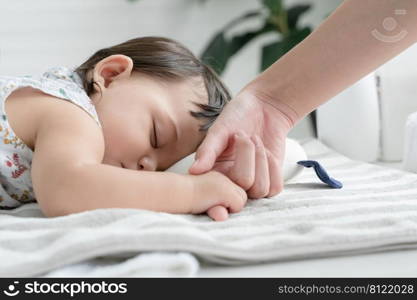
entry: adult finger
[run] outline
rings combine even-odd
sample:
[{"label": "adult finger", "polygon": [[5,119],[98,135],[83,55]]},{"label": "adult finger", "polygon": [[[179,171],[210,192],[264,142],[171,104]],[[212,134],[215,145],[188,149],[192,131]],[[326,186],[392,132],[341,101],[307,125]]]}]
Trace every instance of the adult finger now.
[{"label": "adult finger", "polygon": [[271,197],[276,195],[282,191],[284,183],[283,184],[282,167],[282,162],[281,162],[275,157],[267,151],[268,162],[269,168],[270,183],[269,192],[267,196],[267,197]]},{"label": "adult finger", "polygon": [[248,136],[247,137],[244,133],[234,134],[235,144],[235,161],[233,166],[230,170],[228,176],[231,180],[244,189],[245,191],[249,189],[253,184],[255,176],[255,148],[254,144]]},{"label": "adult finger", "polygon": [[227,148],[229,141],[229,136],[227,131],[225,130],[210,128],[207,134],[202,143],[198,148],[195,157],[195,161],[189,169],[189,173],[195,175],[201,174],[211,170],[218,156]]},{"label": "adult finger", "polygon": [[268,163],[268,158],[262,140],[257,136],[254,137],[255,149],[255,178],[254,183],[251,188],[247,191],[249,198],[253,199],[257,199],[265,197],[269,194],[270,186],[270,179]]}]

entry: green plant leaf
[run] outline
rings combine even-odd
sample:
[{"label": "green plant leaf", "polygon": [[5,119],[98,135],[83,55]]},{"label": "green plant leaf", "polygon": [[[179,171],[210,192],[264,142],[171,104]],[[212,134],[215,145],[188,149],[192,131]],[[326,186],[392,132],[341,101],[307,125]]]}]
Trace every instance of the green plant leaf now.
[{"label": "green plant leaf", "polygon": [[290,30],[296,29],[298,21],[302,14],[303,14],[309,10],[310,10],[311,6],[312,5],[297,5],[288,9],[287,12],[288,26]]},{"label": "green plant leaf", "polygon": [[241,22],[251,18],[260,16],[263,13],[260,11],[251,11],[239,17],[232,21],[228,24],[218,33],[214,36],[200,56],[203,62],[210,66],[220,75],[223,73],[231,56],[235,54],[238,50],[257,35],[259,30],[253,32],[249,32],[228,40],[225,37],[227,30],[235,26]]},{"label": "green plant leaf", "polygon": [[255,38],[260,35],[268,32],[275,31],[276,29],[273,25],[269,23],[265,23],[264,26],[257,30],[248,32],[238,35],[234,36],[230,41],[230,56],[235,55],[238,51]]},{"label": "green plant leaf", "polygon": [[283,9],[283,7],[282,0],[262,0],[263,5],[270,11],[271,15],[278,16],[276,15],[280,15]]},{"label": "green plant leaf", "polygon": [[224,71],[230,58],[234,55],[247,44],[255,38],[260,35],[271,31],[275,31],[275,27],[271,24],[265,22],[264,26],[257,30],[244,33],[233,37],[229,40],[226,40],[224,31],[217,34],[210,42],[207,47],[200,56],[203,62],[210,65],[220,76]]},{"label": "green plant leaf", "polygon": [[303,40],[311,33],[311,29],[308,27],[298,30],[294,31],[281,40],[273,43],[262,48],[261,71],[263,71],[266,69],[281,57]]},{"label": "green plant leaf", "polygon": [[246,20],[252,18],[262,15],[262,12],[258,10],[254,10],[256,11],[250,11],[243,15],[233,20],[226,25],[223,29],[223,31],[229,30],[229,29]]},{"label": "green plant leaf", "polygon": [[225,38],[224,32],[223,31],[214,36],[214,37],[209,43],[206,49],[205,49],[200,57],[203,62],[204,63],[212,67],[219,75],[222,74],[225,68],[230,57],[230,44]]}]

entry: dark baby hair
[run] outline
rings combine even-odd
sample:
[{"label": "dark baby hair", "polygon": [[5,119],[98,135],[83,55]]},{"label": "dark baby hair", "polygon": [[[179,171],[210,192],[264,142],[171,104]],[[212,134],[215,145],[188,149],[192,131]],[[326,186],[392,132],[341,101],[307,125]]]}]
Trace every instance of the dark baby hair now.
[{"label": "dark baby hair", "polygon": [[87,79],[87,73],[94,68],[99,61],[109,56],[117,54],[125,55],[131,58],[133,62],[133,69],[138,72],[148,75],[166,80],[183,80],[188,78],[200,76],[203,80],[208,96],[208,104],[194,103],[202,110],[198,111],[190,111],[191,115],[198,119],[203,118],[208,121],[200,127],[200,131],[206,131],[213,123],[224,107],[231,98],[230,94],[215,72],[208,66],[203,63],[189,50],[179,43],[171,39],[160,37],[142,37],[132,39],[117,45],[99,50],[74,71],[81,77],[85,91],[89,95],[94,94],[94,86],[95,82]]}]

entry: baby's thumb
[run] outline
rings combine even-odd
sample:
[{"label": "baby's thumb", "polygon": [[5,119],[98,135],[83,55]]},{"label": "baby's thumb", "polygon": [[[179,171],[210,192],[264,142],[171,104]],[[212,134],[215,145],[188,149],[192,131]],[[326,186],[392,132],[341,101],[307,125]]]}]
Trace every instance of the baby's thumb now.
[{"label": "baby's thumb", "polygon": [[210,208],[207,212],[208,216],[211,218],[216,221],[223,221],[228,219],[228,211],[225,207],[221,206],[217,206]]},{"label": "baby's thumb", "polygon": [[195,175],[201,174],[206,172],[212,169],[217,158],[222,152],[226,149],[228,140],[227,136],[223,136],[218,134],[213,134],[209,131],[202,143],[197,150],[195,157],[195,161],[189,169],[189,173]]}]

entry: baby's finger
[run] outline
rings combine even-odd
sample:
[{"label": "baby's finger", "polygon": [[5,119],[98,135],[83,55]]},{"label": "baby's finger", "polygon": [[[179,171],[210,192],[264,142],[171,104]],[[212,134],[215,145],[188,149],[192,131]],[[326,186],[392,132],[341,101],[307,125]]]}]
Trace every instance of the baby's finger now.
[{"label": "baby's finger", "polygon": [[209,217],[216,221],[223,221],[228,219],[228,211],[225,207],[221,206],[216,206],[209,209],[208,209],[207,213]]},{"label": "baby's finger", "polygon": [[255,178],[254,183],[251,188],[247,191],[249,198],[253,199],[257,199],[265,197],[268,195],[270,188],[270,178],[269,171],[267,154],[262,141],[258,136],[254,136],[254,140],[256,151],[255,155],[256,157],[255,174]]},{"label": "baby's finger", "polygon": [[230,170],[228,176],[231,180],[241,187],[246,191],[253,185],[255,177],[255,147],[253,143],[250,138],[245,135],[241,134],[237,134],[234,136],[235,140],[235,161],[233,166]]}]

